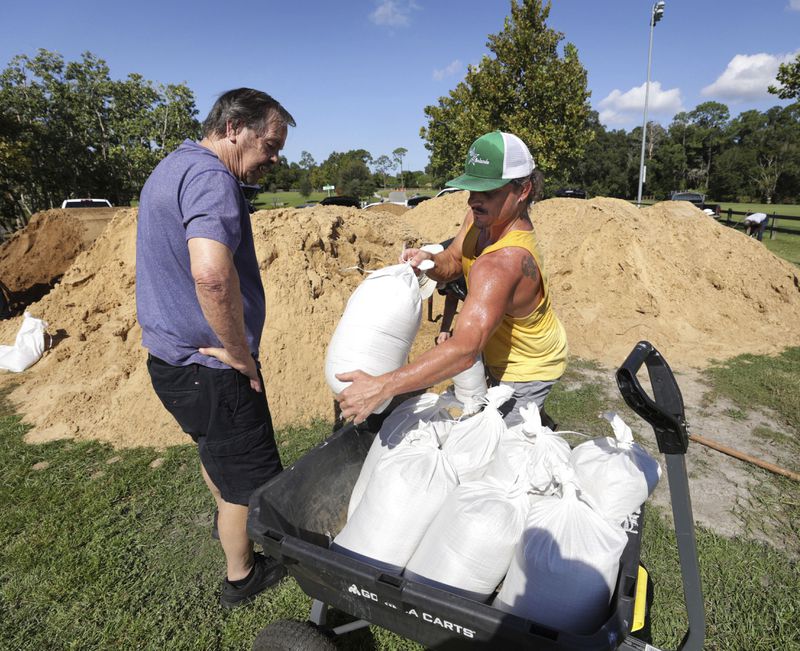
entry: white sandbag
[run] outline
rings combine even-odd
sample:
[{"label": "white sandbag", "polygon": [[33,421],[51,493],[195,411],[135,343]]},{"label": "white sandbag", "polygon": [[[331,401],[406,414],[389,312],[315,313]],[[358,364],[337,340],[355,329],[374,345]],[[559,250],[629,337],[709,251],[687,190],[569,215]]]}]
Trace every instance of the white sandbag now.
[{"label": "white sandbag", "polygon": [[[327,383],[336,395],[350,384],[336,380],[336,374],[350,371],[361,370],[372,375],[378,375],[395,370],[406,363],[409,351],[420,325],[422,311],[419,284],[410,264],[405,263],[387,267],[370,273],[353,292],[328,346],[325,364],[325,375]],[[391,401],[386,401],[376,409],[374,413],[381,413]]]},{"label": "white sandbag", "polygon": [[522,423],[509,429],[499,442],[494,458],[486,471],[485,478],[508,486],[521,479],[537,494],[544,495],[551,494],[555,487],[553,469],[568,462],[570,455],[570,446],[564,439],[542,424],[538,407],[534,401],[519,410],[523,418]]},{"label": "white sandbag", "polygon": [[24,312],[23,320],[16,336],[14,345],[0,345],[0,369],[8,370],[14,372],[23,372],[41,358],[45,347],[44,336],[47,325],[44,321],[31,316],[29,312]]},{"label": "white sandbag", "polygon": [[440,443],[445,440],[452,423],[446,408],[449,403],[447,399],[435,393],[425,393],[408,399],[396,407],[385,419],[369,450],[351,495],[348,510],[349,519],[361,500],[377,463],[385,453],[396,448],[406,435],[419,427],[421,423],[435,420],[439,422],[432,426]]},{"label": "white sandbag", "polygon": [[438,439],[429,431],[421,429],[411,433],[389,454],[384,455],[377,464],[360,502],[345,526],[330,545],[332,549],[390,571],[399,572],[412,556],[429,525],[433,520],[447,497],[458,484],[457,475],[440,449]]},{"label": "white sandbag", "polygon": [[486,405],[483,411],[460,421],[454,424],[447,439],[442,447],[444,453],[456,471],[460,483],[464,483],[482,478],[494,455],[498,442],[507,428],[497,408],[511,397],[513,390],[509,385],[501,385],[489,389],[484,399]]},{"label": "white sandbag", "polygon": [[516,549],[507,575],[493,605],[501,610],[515,614],[556,630],[580,634],[595,633],[606,620],[619,569],[619,562],[628,538],[621,528],[610,523],[592,509],[578,493],[579,488],[575,480],[562,478],[561,496],[542,497],[531,505],[521,540]]},{"label": "white sandbag", "polygon": [[571,454],[570,460],[582,488],[596,503],[598,511],[614,523],[621,523],[638,510],[655,488],[661,476],[661,465],[638,444],[634,442],[631,430],[616,413],[604,413],[604,417],[611,423],[615,436],[592,439],[575,447]]},{"label": "white sandbag", "polygon": [[459,485],[447,499],[406,566],[403,576],[480,601],[486,601],[492,594],[506,573],[523,530],[529,504],[524,485],[521,481],[508,488],[492,482],[482,480]]},{"label": "white sandbag", "polygon": [[469,415],[474,414],[480,408],[481,400],[486,394],[488,389],[486,379],[486,372],[480,355],[471,367],[453,377],[454,391],[456,399],[464,405],[464,414]]}]

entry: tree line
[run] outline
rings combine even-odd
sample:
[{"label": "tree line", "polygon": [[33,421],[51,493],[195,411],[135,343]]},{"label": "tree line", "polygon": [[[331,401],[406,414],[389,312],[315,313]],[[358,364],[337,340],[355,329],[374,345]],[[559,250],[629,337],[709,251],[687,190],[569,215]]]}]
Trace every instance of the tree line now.
[{"label": "tree line", "polygon": [[70,197],[106,197],[115,205],[126,205],[136,196],[157,162],[184,139],[200,136],[193,92],[184,84],[156,84],[132,73],[125,80],[112,80],[106,62],[86,51],[79,61],[65,62],[60,54],[41,49],[35,56],[19,55],[0,73],[0,218],[7,229],[24,224],[33,212],[57,206]]},{"label": "tree line", "polygon": [[[487,53],[448,94],[423,110],[427,123],[419,132],[431,156],[424,171],[404,169],[405,147],[375,156],[364,148],[332,153],[320,164],[305,150],[297,163],[284,159],[261,180],[267,189],[295,189],[306,195],[327,185],[335,185],[339,193],[368,199],[378,188],[392,186],[441,188],[446,180],[460,174],[469,144],[478,136],[495,129],[516,133],[529,145],[549,191],[561,186],[581,186],[591,194],[632,199],[638,184],[641,126],[630,131],[607,129],[590,106],[586,71],[573,44],[563,42],[565,35],[547,26],[551,3],[544,0],[510,0],[510,11],[501,32],[487,36]],[[194,95],[185,84],[159,84],[132,73],[125,80],[111,80],[106,62],[87,51],[78,62],[65,62],[60,54],[41,50],[35,56],[17,55],[0,74],[0,231],[22,227],[33,212],[57,206],[68,197],[102,197],[122,206],[135,199],[154,165],[184,139],[200,137]],[[797,202],[800,197],[800,102],[761,111],[750,110],[731,118],[729,107],[717,102],[706,102],[675,116],[667,127],[651,122],[647,126],[645,195],[660,199],[675,190],[699,190],[719,201]],[[800,100],[800,54],[793,62],[782,65],[770,92],[782,99]]]}]

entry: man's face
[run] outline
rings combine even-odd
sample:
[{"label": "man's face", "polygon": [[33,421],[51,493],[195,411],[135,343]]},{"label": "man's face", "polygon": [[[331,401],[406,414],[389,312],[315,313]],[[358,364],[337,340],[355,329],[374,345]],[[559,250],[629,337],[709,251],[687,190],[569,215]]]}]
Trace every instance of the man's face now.
[{"label": "man's face", "polygon": [[266,131],[261,135],[246,126],[239,132],[237,142],[239,151],[238,162],[239,171],[238,175],[241,180],[247,183],[254,183],[263,176],[269,167],[278,162],[279,153],[284,147],[287,136],[287,125],[278,120],[272,119],[267,123]]},{"label": "man's face", "polygon": [[470,191],[468,204],[472,211],[475,225],[480,229],[488,228],[493,225],[507,221],[517,216],[521,192],[525,189],[510,182],[494,190],[482,192]]}]

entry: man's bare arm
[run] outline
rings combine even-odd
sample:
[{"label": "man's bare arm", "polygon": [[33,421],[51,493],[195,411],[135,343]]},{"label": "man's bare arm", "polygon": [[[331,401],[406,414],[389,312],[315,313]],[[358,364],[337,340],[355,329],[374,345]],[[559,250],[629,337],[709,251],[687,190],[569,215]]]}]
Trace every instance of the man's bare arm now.
[{"label": "man's bare arm", "polygon": [[223,348],[208,347],[199,349],[201,353],[215,357],[227,365],[248,376],[253,390],[262,391],[255,362],[250,352],[245,332],[243,306],[238,274],[233,263],[233,255],[230,249],[222,243],[206,238],[191,238],[188,242],[192,275],[195,281],[196,291],[201,308],[208,323],[222,343]]},{"label": "man's bare arm", "polygon": [[449,378],[470,367],[502,320],[520,275],[519,263],[512,264],[508,256],[502,255],[494,258],[489,257],[476,261],[470,274],[471,288],[459,317],[458,327],[452,337],[438,346],[425,352],[411,364],[381,376],[371,376],[359,370],[337,375],[338,380],[353,383],[338,395],[343,417],[354,417],[356,423],[362,422],[378,405],[396,395],[428,387]]}]

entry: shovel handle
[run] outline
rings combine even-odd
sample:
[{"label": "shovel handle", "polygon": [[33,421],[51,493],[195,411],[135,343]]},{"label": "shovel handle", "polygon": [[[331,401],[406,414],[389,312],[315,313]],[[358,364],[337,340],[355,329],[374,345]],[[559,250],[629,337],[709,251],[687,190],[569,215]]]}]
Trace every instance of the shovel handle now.
[{"label": "shovel handle", "polygon": [[[666,361],[650,342],[640,340],[616,373],[616,380],[621,394],[627,405],[653,427],[660,452],[664,454],[685,454],[689,440],[682,396],[672,371]],[[642,387],[637,377],[643,363],[647,369],[654,396],[652,399]]]}]

